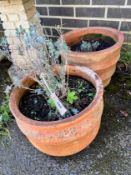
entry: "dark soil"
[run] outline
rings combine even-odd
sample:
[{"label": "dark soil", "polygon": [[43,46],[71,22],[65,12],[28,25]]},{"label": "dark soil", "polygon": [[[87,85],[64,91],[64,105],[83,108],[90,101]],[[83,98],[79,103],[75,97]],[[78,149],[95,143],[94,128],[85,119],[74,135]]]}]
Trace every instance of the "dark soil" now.
[{"label": "dark soil", "polygon": [[39,95],[32,91],[28,91],[23,97],[20,102],[20,110],[25,116],[30,118],[34,120],[43,121],[55,121],[59,120],[63,118],[67,118],[80,112],[81,111],[91,103],[95,94],[95,89],[92,85],[92,84],[85,80],[78,77],[70,77],[69,80],[69,87],[70,91],[75,91],[78,97],[78,99],[72,104],[67,103],[66,98],[62,99],[61,100],[66,108],[68,109],[68,112],[64,115],[66,116],[61,117],[59,113],[58,113],[56,109],[52,108],[48,105],[47,100],[45,96]]},{"label": "dark soil", "polygon": [[[115,43],[115,42],[112,38],[105,36],[101,35],[97,34],[99,35],[95,34],[97,35],[87,35],[82,38],[79,43],[77,43],[71,46],[71,50],[73,51],[84,52],[91,52],[103,50],[108,48],[114,45]],[[88,47],[84,46],[86,47],[82,47],[83,41],[87,46],[88,44]],[[96,45],[96,41],[97,43],[99,45]]]}]

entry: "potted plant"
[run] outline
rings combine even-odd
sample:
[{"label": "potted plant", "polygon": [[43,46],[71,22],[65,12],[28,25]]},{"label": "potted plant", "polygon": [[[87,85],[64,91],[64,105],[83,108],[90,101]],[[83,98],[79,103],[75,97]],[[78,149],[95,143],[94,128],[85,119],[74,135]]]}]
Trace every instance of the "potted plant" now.
[{"label": "potted plant", "polygon": [[44,35],[37,33],[37,26],[31,26],[28,32],[21,27],[16,30],[17,38],[17,50],[23,57],[24,64],[20,64],[15,60],[10,59],[13,63],[12,72],[11,77],[16,87],[14,87],[10,95],[9,107],[16,120],[18,126],[22,132],[37,149],[47,154],[54,156],[65,156],[74,154],[80,151],[89,145],[93,141],[97,134],[100,127],[102,113],[103,111],[103,87],[102,82],[98,75],[89,68],[76,66],[67,65],[66,54],[65,55],[65,60],[58,65],[59,61],[59,56],[61,53],[68,53],[69,51],[63,39],[54,43]]},{"label": "potted plant", "polygon": [[79,65],[82,66],[86,66],[92,69],[97,72],[100,77],[103,81],[104,86],[108,85],[111,79],[111,77],[115,71],[116,67],[116,64],[120,57],[120,52],[124,39],[123,33],[117,30],[112,28],[100,27],[87,27],[89,28],[84,28],[76,29],[72,31],[68,32],[63,35],[64,39],[69,47],[71,48],[71,50],[68,54],[67,58],[69,64]]}]

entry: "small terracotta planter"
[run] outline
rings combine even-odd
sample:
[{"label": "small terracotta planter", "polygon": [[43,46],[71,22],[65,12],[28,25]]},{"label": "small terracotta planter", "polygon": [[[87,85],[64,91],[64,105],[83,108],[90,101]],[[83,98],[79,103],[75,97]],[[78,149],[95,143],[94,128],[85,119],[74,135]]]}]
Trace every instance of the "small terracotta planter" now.
[{"label": "small terracotta planter", "polygon": [[[89,81],[93,84],[96,89],[96,94],[91,104],[86,107],[83,111],[78,114],[63,120],[47,122],[36,121],[28,118],[21,113],[19,109],[19,102],[26,90],[22,88],[14,88],[10,96],[10,109],[15,118],[19,128],[22,132],[34,146],[39,150],[49,155],[56,156],[65,156],[74,154],[82,150],[86,147],[93,141],[97,134],[100,127],[102,113],[103,111],[103,87],[101,79],[97,75],[96,73],[89,69],[84,67],[68,66],[67,73],[73,76],[78,76],[85,79]],[[23,80],[23,84],[29,87],[30,86],[35,83],[32,79],[27,78]]]},{"label": "small terracotta planter", "polygon": [[[65,34],[63,36],[68,46],[71,46],[77,43],[81,40],[84,35],[91,34],[102,34],[106,36],[108,36],[115,40],[116,42],[113,46],[106,49],[100,51],[90,52],[77,52],[71,51],[71,52],[67,54],[68,63],[77,65],[86,66],[92,69],[97,72],[100,77],[103,81],[104,86],[107,86],[109,83],[111,79],[111,77],[115,71],[116,67],[116,64],[120,57],[120,52],[122,45],[124,41],[124,36],[121,32],[117,30],[112,28],[98,27],[88,27],[90,28],[86,28],[76,29]],[[65,58],[63,57],[62,57],[63,59]]]}]

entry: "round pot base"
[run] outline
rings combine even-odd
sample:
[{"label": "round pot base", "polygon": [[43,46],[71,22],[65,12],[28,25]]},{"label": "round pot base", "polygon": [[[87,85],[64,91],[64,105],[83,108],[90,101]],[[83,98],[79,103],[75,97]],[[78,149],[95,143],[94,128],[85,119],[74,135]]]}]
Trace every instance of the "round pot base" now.
[{"label": "round pot base", "polygon": [[28,139],[34,147],[38,149],[40,151],[48,155],[55,156],[59,157],[68,156],[75,154],[81,151],[87,147],[95,138],[98,133],[100,125],[96,124],[92,130],[83,137],[78,140],[80,141],[76,140],[70,142],[64,143],[61,145],[57,144],[59,145],[53,145],[45,144],[44,141],[40,140],[40,141],[35,139],[35,140],[31,138],[28,138]]}]

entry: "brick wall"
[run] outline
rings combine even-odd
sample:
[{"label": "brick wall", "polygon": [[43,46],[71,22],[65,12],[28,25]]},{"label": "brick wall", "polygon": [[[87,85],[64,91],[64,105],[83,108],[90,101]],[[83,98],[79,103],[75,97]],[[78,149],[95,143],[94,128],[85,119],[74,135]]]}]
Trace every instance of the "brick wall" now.
[{"label": "brick wall", "polygon": [[1,19],[0,20],[0,37],[4,36],[4,32],[3,25]]},{"label": "brick wall", "polygon": [[18,45],[18,41],[16,37],[16,28],[20,26],[20,25],[25,29],[27,30],[29,28],[30,24],[33,24],[40,25],[40,23],[39,19],[36,14],[36,10],[34,0],[0,0],[0,24],[2,20],[2,25],[0,25],[0,30],[4,29],[4,34],[7,38],[7,39],[11,53],[12,58],[20,64],[24,64],[22,63],[23,59],[23,56],[18,55],[17,49],[16,49]]},{"label": "brick wall", "polygon": [[54,29],[56,25],[61,25],[63,29],[64,32],[71,30],[78,27],[97,26],[104,26],[116,28],[119,30],[124,31],[126,38],[127,41],[131,41],[131,0],[36,0],[36,8],[40,14],[42,26],[43,24],[47,30],[48,34],[51,36],[56,36],[58,35],[55,29]]},{"label": "brick wall", "polygon": [[3,31],[2,22],[0,19],[0,31]]}]

